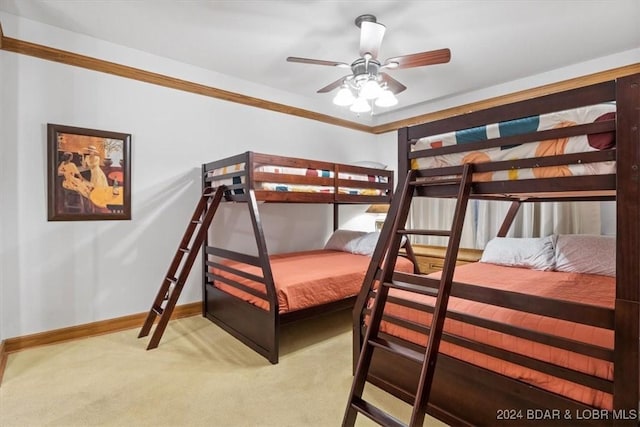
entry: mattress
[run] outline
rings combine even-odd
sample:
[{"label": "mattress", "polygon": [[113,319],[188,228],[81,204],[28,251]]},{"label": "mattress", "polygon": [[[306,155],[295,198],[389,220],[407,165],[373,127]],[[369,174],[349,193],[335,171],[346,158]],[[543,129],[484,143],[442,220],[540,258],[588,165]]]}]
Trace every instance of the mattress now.
[{"label": "mattress", "polygon": [[[447,146],[481,142],[497,138],[615,119],[615,103],[606,103],[508,121],[422,138],[412,146],[411,151],[435,149]],[[606,133],[575,136],[481,150],[467,151],[412,159],[411,169],[426,169],[460,165],[466,163],[478,163],[513,160],[602,150],[613,148],[615,144],[615,133]],[[507,170],[474,174],[474,181],[496,181],[586,175],[598,175],[615,173],[615,161],[609,161],[533,168],[511,169]]]},{"label": "mattress", "polygon": [[[280,313],[285,313],[349,298],[358,294],[371,259],[369,256],[334,250],[314,250],[283,254],[271,255],[270,262],[277,294]],[[216,279],[214,286],[226,292],[265,310],[269,309],[268,302],[264,299],[246,292]],[[213,268],[211,272],[231,279],[256,290],[266,296],[264,284]],[[225,260],[224,264],[239,270],[262,277],[261,268],[235,261]],[[405,258],[398,257],[397,267],[398,271],[413,272],[413,264]]]},{"label": "mattress", "polygon": [[[479,262],[456,267],[454,281],[481,285],[487,287],[610,308],[614,307],[615,291],[615,278],[596,275],[532,270],[521,268],[507,267]],[[445,332],[491,345],[609,380],[613,378],[613,365],[609,362],[478,327],[447,318],[445,322]],[[611,349],[613,345],[614,336],[613,331],[461,299],[451,296],[447,310],[467,313],[492,320],[563,337]],[[612,410],[612,395],[564,380],[452,344],[442,340],[439,352],[467,362],[598,408]],[[425,325],[430,325],[431,314],[388,302],[384,313]],[[425,347],[427,336],[384,321],[381,326],[381,331]],[[392,289],[390,295],[406,299],[434,304],[434,298]],[[434,273],[429,277],[439,277],[439,273]]]},{"label": "mattress", "polygon": [[[339,194],[364,195],[382,195],[386,194],[385,190],[372,189],[359,187],[359,182],[368,182],[387,183],[389,179],[385,176],[339,172],[338,178],[344,180],[350,180],[355,182],[348,187],[344,186],[337,187]],[[256,181],[254,189],[258,190],[284,192],[327,193],[335,193],[335,185],[323,186],[291,183],[269,182]],[[288,167],[269,165],[262,165],[255,168],[254,171],[275,174],[299,176],[312,177],[335,178],[335,172],[331,170],[326,170],[310,168],[304,168]],[[246,166],[244,162],[213,170],[208,174],[213,177],[219,176],[234,172],[244,171]],[[233,176],[235,177],[215,180],[212,181],[212,186],[229,185],[241,184],[245,183],[245,175]],[[235,194],[244,194],[244,190],[241,188],[233,190]]]}]

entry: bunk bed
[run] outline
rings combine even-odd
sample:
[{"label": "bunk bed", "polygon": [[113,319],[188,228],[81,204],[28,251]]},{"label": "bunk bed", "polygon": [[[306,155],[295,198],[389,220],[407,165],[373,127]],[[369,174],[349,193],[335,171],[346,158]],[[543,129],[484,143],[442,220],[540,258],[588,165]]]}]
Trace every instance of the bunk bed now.
[{"label": "bunk bed", "polygon": [[[512,202],[496,238],[504,239],[522,203],[556,201],[616,200],[615,277],[567,272],[531,270],[482,262],[455,268],[451,297],[427,410],[430,414],[452,425],[638,425],[640,374],[639,358],[640,334],[640,73],[596,84],[400,129],[398,133],[398,177],[406,176],[409,171],[416,180],[444,180],[461,173],[463,163],[474,163],[471,198]],[[423,352],[434,301],[429,296],[407,297],[398,291],[390,296],[381,327],[384,339]],[[374,351],[367,381],[412,404],[421,364],[382,349]],[[378,266],[371,265],[354,309],[354,364],[358,357],[376,289],[374,273]],[[394,237],[391,231],[399,200],[394,200],[375,252],[385,253]],[[446,185],[416,187],[414,197],[453,197]],[[430,286],[429,275],[423,280],[396,271],[393,280]],[[579,292],[570,296],[550,283],[552,275]],[[504,277],[524,282],[524,287],[501,283]],[[584,335],[559,331],[562,323]],[[578,140],[582,148],[572,148],[571,140]],[[566,119],[577,112],[583,120]]]},{"label": "bunk bed", "polygon": [[[202,168],[203,193],[212,192],[224,185],[224,202],[244,203],[248,206],[258,255],[229,250],[216,241],[214,233],[210,232],[203,245],[203,315],[275,364],[279,357],[279,334],[281,325],[335,310],[352,308],[370,260],[367,247],[374,247],[378,236],[372,233],[355,235],[339,231],[339,206],[343,204],[374,204],[389,203],[393,187],[393,171],[383,169],[248,152],[239,155],[204,164]],[[268,253],[257,202],[288,203],[324,203],[333,205],[334,234],[325,249],[274,255]],[[405,269],[413,271],[413,264],[407,261]]]}]

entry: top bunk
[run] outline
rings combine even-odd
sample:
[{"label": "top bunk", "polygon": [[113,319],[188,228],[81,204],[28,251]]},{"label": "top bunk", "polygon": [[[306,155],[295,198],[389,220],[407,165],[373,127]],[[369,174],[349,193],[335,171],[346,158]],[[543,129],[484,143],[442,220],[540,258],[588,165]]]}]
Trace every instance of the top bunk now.
[{"label": "top bunk", "polygon": [[[438,197],[455,197],[457,184],[446,185],[447,179],[460,174],[464,163],[475,163],[471,198],[526,201],[547,200],[615,200],[616,195],[628,180],[621,180],[620,173],[632,180],[638,178],[638,129],[640,118],[638,114],[640,75],[636,74],[592,85],[443,119],[400,129],[398,135],[398,176],[403,177],[412,169],[416,181],[442,181],[442,185],[418,186],[417,196]],[[621,164],[625,164],[629,167],[621,170]]]},{"label": "top bunk", "polygon": [[393,190],[393,171],[389,170],[282,156],[263,154],[248,151],[241,154],[202,165],[203,189],[214,189],[222,185],[226,186],[225,201],[246,202],[252,193],[257,201],[272,202],[307,203],[366,204],[389,203]]}]

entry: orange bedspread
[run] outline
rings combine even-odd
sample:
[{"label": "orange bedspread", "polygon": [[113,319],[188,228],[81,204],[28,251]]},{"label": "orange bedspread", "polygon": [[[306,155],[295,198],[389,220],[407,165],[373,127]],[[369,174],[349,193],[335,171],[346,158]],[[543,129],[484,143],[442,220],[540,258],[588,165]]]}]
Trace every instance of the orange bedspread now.
[{"label": "orange bedspread", "polygon": [[[613,308],[615,296],[615,278],[605,276],[533,270],[500,266],[486,263],[475,263],[457,267],[455,273],[455,281],[557,299]],[[447,318],[444,326],[447,332],[545,361],[610,380],[614,376],[612,363],[467,324]],[[613,331],[493,306],[456,298],[450,298],[448,309],[472,314],[493,320],[613,349]],[[563,380],[451,344],[443,340],[439,351],[443,353],[584,403],[592,406],[612,410],[612,395]],[[423,324],[431,321],[431,314],[393,304],[388,304],[384,312]],[[388,323],[383,323],[382,330],[388,333],[422,345],[426,345],[426,336]],[[394,289],[390,291],[390,295],[426,302],[433,302],[434,298],[412,294]]]},{"label": "orange bedspread", "polygon": [[[270,255],[270,262],[278,299],[280,313],[290,312],[344,299],[358,294],[372,257],[333,250],[315,250],[275,255]],[[263,299],[217,280],[214,286],[228,293],[251,303],[265,310],[269,309],[268,302]],[[212,268],[212,273],[227,277],[261,292],[266,296],[265,287],[260,283]],[[261,268],[234,261],[225,261],[225,265],[262,277]],[[405,258],[398,257],[397,270],[407,272],[413,272],[413,264]]]}]

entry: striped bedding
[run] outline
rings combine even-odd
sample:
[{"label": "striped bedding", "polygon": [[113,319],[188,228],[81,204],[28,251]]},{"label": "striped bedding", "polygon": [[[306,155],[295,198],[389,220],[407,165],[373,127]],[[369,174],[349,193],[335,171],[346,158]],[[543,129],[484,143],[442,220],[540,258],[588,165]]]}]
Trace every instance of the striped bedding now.
[{"label": "striped bedding", "polygon": [[[355,181],[352,187],[338,187],[339,194],[363,195],[382,195],[386,193],[382,190],[359,188],[357,182],[375,182],[384,183],[389,182],[385,176],[357,174],[341,172],[337,175],[339,179]],[[327,193],[335,193],[335,186],[327,186],[271,182],[256,182],[254,190],[260,190],[286,192]],[[300,168],[266,165],[262,165],[254,169],[255,172],[261,172],[286,175],[334,178],[336,174],[331,170],[324,170],[308,168]],[[244,162],[213,170],[209,175],[214,177],[234,172],[244,171],[246,166]],[[212,181],[213,186],[241,184],[245,182],[245,174],[231,178]],[[244,189],[235,189],[233,194],[244,194]]]},{"label": "striped bedding", "polygon": [[[434,149],[446,146],[479,142],[509,136],[615,119],[615,103],[595,105],[508,121],[422,138],[413,145],[411,151]],[[460,165],[466,163],[481,163],[594,151],[612,148],[615,144],[615,136],[613,132],[599,134],[583,135],[566,138],[561,138],[502,147],[432,156],[412,159],[411,169],[426,169]],[[497,181],[579,175],[598,175],[615,173],[615,161],[543,167],[526,169],[514,169],[476,174],[473,180],[480,181]]]}]

